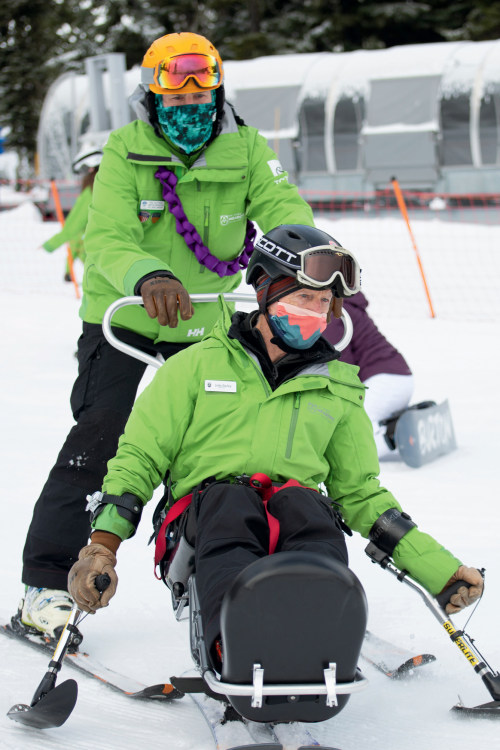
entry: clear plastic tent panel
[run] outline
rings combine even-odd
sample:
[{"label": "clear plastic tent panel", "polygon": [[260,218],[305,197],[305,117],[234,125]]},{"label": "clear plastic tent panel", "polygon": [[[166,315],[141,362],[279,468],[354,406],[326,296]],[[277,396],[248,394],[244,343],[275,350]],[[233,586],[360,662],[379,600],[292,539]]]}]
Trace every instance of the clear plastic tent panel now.
[{"label": "clear plastic tent panel", "polygon": [[470,94],[458,94],[447,98],[443,98],[441,102],[441,127],[442,137],[440,151],[440,163],[446,166],[459,165],[472,165],[472,155],[470,137]]},{"label": "clear plastic tent panel", "polygon": [[424,76],[419,77],[391,78],[371,81],[371,91],[367,109],[367,121],[369,126],[378,127],[402,123],[406,125],[418,125],[435,119],[437,94],[440,80],[440,76]]},{"label": "clear plastic tent panel", "polygon": [[479,133],[481,153],[481,160],[483,165],[492,165],[500,163],[500,87],[494,94],[488,95],[483,98],[480,105],[479,128]]},{"label": "clear plastic tent panel", "polygon": [[300,86],[288,86],[286,87],[277,87],[246,89],[238,90],[233,100],[238,113],[246,122],[250,123],[261,131],[266,132],[290,129],[296,127],[297,98],[300,90]]},{"label": "clear plastic tent panel", "polygon": [[312,99],[306,98],[302,103],[299,115],[301,154],[301,170],[305,172],[327,171],[325,149],[325,104],[323,99]]},{"label": "clear plastic tent panel", "polygon": [[333,125],[333,141],[336,171],[343,171],[360,169],[360,133],[364,117],[364,98],[355,99],[343,98],[336,103]]}]

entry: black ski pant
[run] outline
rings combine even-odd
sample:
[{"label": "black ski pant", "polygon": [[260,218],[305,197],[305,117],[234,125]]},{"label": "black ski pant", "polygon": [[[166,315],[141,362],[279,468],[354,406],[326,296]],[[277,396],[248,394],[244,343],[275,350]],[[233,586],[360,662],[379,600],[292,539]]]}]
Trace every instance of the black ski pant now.
[{"label": "black ski pant", "polygon": [[[240,572],[257,559],[269,554],[269,527],[263,503],[258,493],[250,487],[236,484],[214,483],[202,495],[197,524],[195,552],[196,579],[206,645],[213,655],[212,646],[220,634],[220,610],[224,595]],[[276,492],[268,502],[268,510],[279,521],[280,529],[276,552],[287,551],[309,551],[348,564],[348,556],[344,536],[338,520],[327,499],[311,489],[299,487],[287,487]]]},{"label": "black ski pant", "polygon": [[[86,496],[100,489],[107,469],[107,463],[116,453],[117,445],[133,405],[146,365],[130,356],[120,352],[105,340],[101,325],[83,323],[83,331],[78,342],[78,375],[71,394],[71,407],[76,423],[69,433],[36,503],[23,554],[23,582],[28,585],[66,590],[68,571],[76,560],[80,549],[87,544],[90,531],[90,516],[86,509]],[[147,338],[128,330],[114,327],[113,332],[120,339],[154,356],[159,352],[166,358],[182,349],[187,345],[163,343],[156,345]]]}]

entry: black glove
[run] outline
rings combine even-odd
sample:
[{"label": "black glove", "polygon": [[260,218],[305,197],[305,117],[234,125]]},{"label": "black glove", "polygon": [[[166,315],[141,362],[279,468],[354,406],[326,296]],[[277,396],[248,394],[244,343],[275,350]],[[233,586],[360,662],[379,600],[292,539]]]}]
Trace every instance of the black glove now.
[{"label": "black glove", "polygon": [[179,311],[182,320],[188,320],[193,316],[194,310],[188,293],[179,280],[163,276],[150,278],[143,282],[140,288],[140,293],[143,299],[145,308],[150,318],[157,318],[160,325],[168,326],[174,328],[178,325],[177,311]]}]

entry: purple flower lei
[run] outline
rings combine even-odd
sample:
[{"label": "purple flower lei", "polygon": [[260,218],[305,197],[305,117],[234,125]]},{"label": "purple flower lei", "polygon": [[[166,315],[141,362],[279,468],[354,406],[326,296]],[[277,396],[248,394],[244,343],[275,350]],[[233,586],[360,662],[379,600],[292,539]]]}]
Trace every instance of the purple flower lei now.
[{"label": "purple flower lei", "polygon": [[178,179],[174,172],[164,167],[160,167],[154,175],[163,185],[163,197],[176,221],[176,231],[185,241],[190,250],[194,253],[198,262],[221,277],[233,275],[247,267],[254,248],[254,241],[256,234],[256,230],[252,222],[247,219],[247,225],[243,251],[238,257],[230,261],[225,261],[215,257],[204,244],[197,230],[189,221],[185,213],[181,202],[176,192],[176,186]]}]

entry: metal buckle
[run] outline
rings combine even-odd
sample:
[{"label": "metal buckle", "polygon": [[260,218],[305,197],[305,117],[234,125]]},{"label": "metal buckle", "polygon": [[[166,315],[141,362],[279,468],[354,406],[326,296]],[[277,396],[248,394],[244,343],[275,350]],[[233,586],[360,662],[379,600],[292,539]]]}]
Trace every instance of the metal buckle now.
[{"label": "metal buckle", "polygon": [[246,486],[250,486],[250,476],[248,475],[243,474],[235,477],[234,476],[234,481],[237,485],[238,484]]},{"label": "metal buckle", "polygon": [[90,495],[86,496],[87,503],[86,507],[86,511],[90,511],[93,515],[97,509],[102,502],[104,496],[102,492],[97,491]]}]

